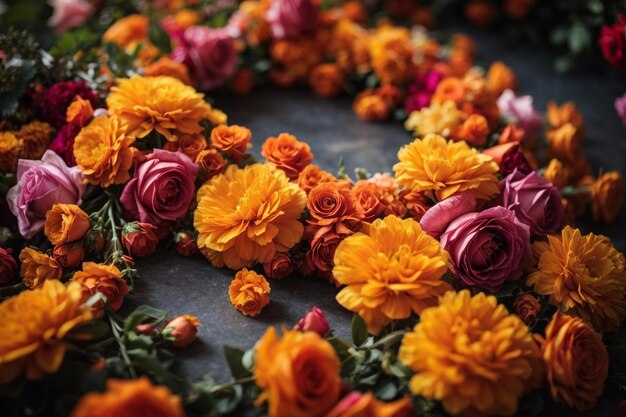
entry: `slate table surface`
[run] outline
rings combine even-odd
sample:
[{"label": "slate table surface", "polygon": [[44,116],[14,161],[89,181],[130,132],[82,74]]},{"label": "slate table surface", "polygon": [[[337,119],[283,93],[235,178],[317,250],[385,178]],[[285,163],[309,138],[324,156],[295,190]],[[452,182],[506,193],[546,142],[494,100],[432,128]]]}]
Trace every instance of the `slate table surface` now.
[{"label": "slate table surface", "polygon": [[[183,352],[176,370],[191,378],[199,378],[207,372],[212,374],[220,381],[227,381],[230,377],[221,351],[224,344],[247,349],[256,342],[268,326],[284,324],[291,327],[308,310],[316,305],[324,311],[338,336],[349,338],[351,314],[336,303],[334,297],[337,290],[325,281],[295,276],[282,281],[272,281],[271,304],[256,318],[244,317],[230,305],[227,289],[234,275],[234,271],[213,268],[203,257],[181,257],[172,249],[160,248],[156,255],[137,261],[140,277],[134,297],[137,301],[165,309],[172,314],[195,314],[202,322],[198,341]],[[367,168],[369,172],[390,171],[397,158],[397,149],[410,141],[410,136],[398,122],[375,124],[362,122],[353,113],[349,96],[328,100],[318,98],[306,90],[283,90],[262,88],[245,97],[222,95],[214,96],[216,106],[228,113],[229,123],[248,126],[253,132],[253,153],[259,156],[261,144],[268,137],[288,132],[309,143],[315,156],[313,163],[335,173],[342,155],[349,173],[357,167]],[[549,100],[560,102],[574,100],[586,119],[587,135],[584,147],[596,174],[601,170],[620,170],[626,175],[626,132],[613,107],[615,97],[626,92],[626,81],[613,71],[605,69],[562,76],[552,70],[553,55],[549,50],[527,45],[512,47],[498,37],[481,33],[471,33],[478,45],[477,64],[486,65],[495,60],[502,60],[514,69],[518,77],[521,93],[533,95],[537,109],[544,111]],[[609,235],[619,250],[626,251],[626,217],[623,211],[618,222],[609,226],[579,224],[584,230]],[[577,414],[557,408],[545,411],[544,416],[616,416],[618,395],[613,394],[602,400],[592,412]]]}]

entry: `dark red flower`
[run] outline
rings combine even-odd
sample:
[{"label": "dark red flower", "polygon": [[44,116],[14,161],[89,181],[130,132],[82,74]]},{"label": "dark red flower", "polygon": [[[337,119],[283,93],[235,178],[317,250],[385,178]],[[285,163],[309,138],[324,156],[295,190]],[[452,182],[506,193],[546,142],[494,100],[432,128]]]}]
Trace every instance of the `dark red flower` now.
[{"label": "dark red flower", "polygon": [[626,35],[625,31],[626,25],[626,16],[623,14],[619,14],[618,22],[611,26],[602,26],[599,41],[599,45],[602,52],[607,61],[614,67],[626,73]]},{"label": "dark red flower", "polygon": [[51,150],[58,154],[64,160],[68,166],[72,167],[76,165],[76,163],[73,151],[74,140],[76,136],[81,129],[80,127],[69,125],[71,124],[65,124],[58,132],[55,138],[49,148]]},{"label": "dark red flower", "polygon": [[66,123],[66,113],[67,109],[77,95],[86,100],[89,100],[94,108],[98,102],[98,97],[94,91],[83,81],[73,82],[75,81],[64,81],[52,85],[43,95],[41,103],[41,107],[45,120],[56,127],[59,128]]}]

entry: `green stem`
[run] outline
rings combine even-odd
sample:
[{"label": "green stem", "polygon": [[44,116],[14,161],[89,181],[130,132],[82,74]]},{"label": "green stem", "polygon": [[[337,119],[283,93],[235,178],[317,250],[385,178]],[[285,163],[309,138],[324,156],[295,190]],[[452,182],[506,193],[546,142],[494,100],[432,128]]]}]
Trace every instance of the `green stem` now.
[{"label": "green stem", "polygon": [[365,347],[368,349],[374,349],[380,347],[380,346],[391,345],[395,344],[401,340],[402,340],[403,336],[407,333],[406,330],[399,330],[392,332],[377,341],[371,345]]},{"label": "green stem", "polygon": [[118,343],[120,349],[120,353],[122,357],[128,368],[130,374],[132,378],[137,378],[137,374],[135,370],[131,360],[126,350],[126,347],[122,341],[121,336],[117,327],[117,324],[113,318],[109,314],[108,316],[113,334]]},{"label": "green stem", "polygon": [[211,391],[213,393],[225,390],[233,387],[239,385],[241,385],[255,381],[255,377],[254,376],[250,376],[248,377],[247,377],[235,380],[228,383],[224,384],[214,387]]}]

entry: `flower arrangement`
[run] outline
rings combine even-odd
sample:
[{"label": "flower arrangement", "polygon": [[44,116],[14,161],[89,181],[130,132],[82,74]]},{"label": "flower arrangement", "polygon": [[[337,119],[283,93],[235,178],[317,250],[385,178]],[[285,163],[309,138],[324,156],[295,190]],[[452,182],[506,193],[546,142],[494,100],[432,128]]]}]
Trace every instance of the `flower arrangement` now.
[{"label": "flower arrangement", "polygon": [[[123,13],[97,35],[80,29],[63,35],[48,54],[26,35],[14,31],[0,36],[1,64],[16,88],[0,92],[3,105],[0,132],[1,190],[14,217],[0,248],[0,396],[15,398],[11,411],[78,416],[107,415],[238,415],[248,408],[272,416],[345,416],[508,415],[541,409],[541,392],[558,404],[582,411],[593,407],[609,379],[624,387],[620,334],[626,314],[626,274],[624,257],[606,237],[577,230],[576,219],[588,214],[597,222],[611,223],[620,215],[624,184],[619,171],[595,176],[582,151],[586,123],[574,103],[550,103],[544,115],[535,108],[531,96],[518,96],[515,72],[500,61],[485,69],[473,66],[474,43],[460,34],[443,46],[423,32],[389,24],[365,25],[366,8],[357,0],[323,7],[308,0],[247,1],[209,10],[203,2],[141,2],[135,13]],[[244,316],[257,317],[271,301],[271,282],[295,275],[318,277],[338,287],[336,301],[354,314],[351,343],[337,337],[320,308],[311,309],[293,328],[269,328],[255,346],[246,351],[224,347],[234,381],[219,385],[211,376],[192,382],[168,369],[177,352],[195,342],[200,321],[187,313],[165,322],[168,313],[143,304],[129,313],[127,297],[140,282],[133,259],[151,255],[162,241],[171,241],[182,256],[203,256],[214,266],[234,270],[227,297]],[[255,158],[249,128],[234,125],[197,90],[229,84],[234,93],[246,93],[262,73],[281,87],[308,83],[316,94],[330,98],[343,90],[355,94],[355,115],[371,122],[401,116],[410,135],[390,173],[347,172],[342,165],[335,174],[316,166],[311,146],[288,132],[265,140]],[[99,5],[57,1],[51,22],[59,33],[107,10]]]}]

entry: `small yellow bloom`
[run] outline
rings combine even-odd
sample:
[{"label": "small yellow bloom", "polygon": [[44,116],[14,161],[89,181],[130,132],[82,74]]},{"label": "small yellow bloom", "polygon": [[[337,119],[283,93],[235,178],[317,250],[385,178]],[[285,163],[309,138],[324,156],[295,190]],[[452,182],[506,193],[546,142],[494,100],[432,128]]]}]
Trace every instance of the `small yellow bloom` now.
[{"label": "small yellow bloom", "polygon": [[433,103],[429,106],[420,110],[411,112],[405,123],[405,129],[413,132],[418,137],[423,137],[429,134],[436,134],[448,137],[453,130],[461,124],[461,120],[460,113],[453,100],[448,100],[443,103]]},{"label": "small yellow bloom", "polygon": [[269,296],[271,289],[269,284],[265,277],[243,267],[235,276],[229,287],[229,295],[231,303],[244,315],[252,317],[257,316],[261,311],[265,307],[269,304],[270,300]]}]

